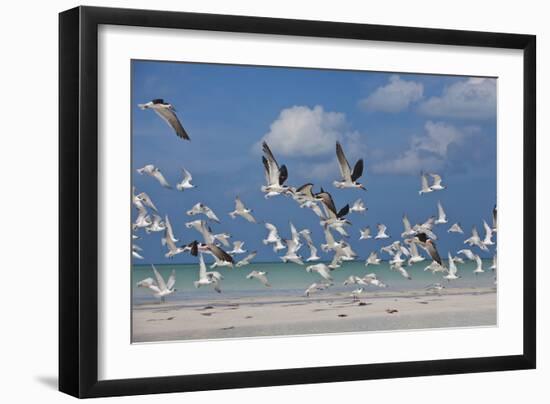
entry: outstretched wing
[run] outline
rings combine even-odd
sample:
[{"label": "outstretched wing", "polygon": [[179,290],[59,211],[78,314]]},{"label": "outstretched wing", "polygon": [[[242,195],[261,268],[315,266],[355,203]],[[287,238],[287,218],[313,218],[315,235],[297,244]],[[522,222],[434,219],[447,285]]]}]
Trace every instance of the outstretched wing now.
[{"label": "outstretched wing", "polygon": [[175,113],[173,108],[154,108],[154,111],[176,132],[177,136],[181,138],[187,140],[191,140]]},{"label": "outstretched wing", "polygon": [[362,176],[364,167],[363,159],[359,159],[356,163],[354,167],[353,173],[351,174],[351,178],[353,182],[354,182]]},{"label": "outstretched wing", "polygon": [[[351,170],[348,162],[343,151],[341,144],[338,142],[336,142],[336,153],[338,161],[340,172],[343,180],[346,181],[351,181],[352,179]],[[362,172],[362,168],[361,166],[361,170]]]}]

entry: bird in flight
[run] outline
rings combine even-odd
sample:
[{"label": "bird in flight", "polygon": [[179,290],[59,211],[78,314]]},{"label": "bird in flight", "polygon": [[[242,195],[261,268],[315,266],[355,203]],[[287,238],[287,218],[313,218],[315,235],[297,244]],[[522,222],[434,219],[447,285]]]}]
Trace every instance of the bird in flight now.
[{"label": "bird in flight", "polygon": [[359,188],[365,190],[367,190],[362,184],[356,181],[363,175],[363,159],[360,159],[356,162],[352,172],[350,166],[347,160],[342,147],[340,143],[336,141],[336,153],[339,167],[341,175],[341,181],[334,181],[333,184],[336,188]]},{"label": "bird in flight", "polygon": [[175,132],[177,136],[181,138],[186,140],[190,140],[189,136],[183,127],[175,112],[176,111],[172,104],[166,102],[162,99],[155,99],[151,101],[144,104],[138,104],[138,107],[143,110],[147,109],[151,109],[169,125]]}]

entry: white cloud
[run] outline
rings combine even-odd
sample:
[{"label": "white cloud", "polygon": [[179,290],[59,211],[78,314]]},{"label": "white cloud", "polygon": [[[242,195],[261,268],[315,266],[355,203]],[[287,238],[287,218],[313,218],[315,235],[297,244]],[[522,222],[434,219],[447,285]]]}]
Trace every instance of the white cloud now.
[{"label": "white cloud", "polygon": [[423,102],[419,107],[419,112],[426,115],[440,117],[446,117],[468,119],[487,119],[496,116],[496,79],[472,78],[469,79],[457,82],[445,88],[441,96],[437,97],[432,97]]},{"label": "white cloud", "polygon": [[380,173],[403,174],[411,174],[415,175],[422,170],[438,170],[445,166],[450,146],[462,146],[467,136],[479,130],[475,127],[470,127],[461,130],[453,126],[440,122],[427,121],[425,125],[425,134],[418,136],[413,136],[410,141],[409,148],[396,158],[380,162],[373,166],[373,171]]},{"label": "white cloud", "polygon": [[378,111],[394,113],[407,109],[411,103],[418,101],[423,97],[423,84],[415,82],[403,80],[397,75],[392,75],[389,79],[389,84],[378,88],[371,94],[367,98],[360,100],[360,106],[365,109],[371,111]]},{"label": "white cloud", "polygon": [[[325,111],[322,106],[317,105],[313,109],[306,106],[295,106],[281,110],[278,118],[270,126],[270,131],[261,139],[266,141],[276,154],[286,156],[316,156],[333,152],[337,140],[342,140],[346,133],[346,116],[342,113]],[[255,144],[255,148],[259,149],[259,144]]]}]

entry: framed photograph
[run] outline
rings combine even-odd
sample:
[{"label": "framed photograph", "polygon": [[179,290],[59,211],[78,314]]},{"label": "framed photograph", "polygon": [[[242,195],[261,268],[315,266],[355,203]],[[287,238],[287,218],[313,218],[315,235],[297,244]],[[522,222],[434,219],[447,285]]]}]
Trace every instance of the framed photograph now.
[{"label": "framed photograph", "polygon": [[536,367],[535,191],[536,38],[528,35],[173,12],[80,7],[60,13],[60,259],[59,390],[79,398],[524,369]]}]

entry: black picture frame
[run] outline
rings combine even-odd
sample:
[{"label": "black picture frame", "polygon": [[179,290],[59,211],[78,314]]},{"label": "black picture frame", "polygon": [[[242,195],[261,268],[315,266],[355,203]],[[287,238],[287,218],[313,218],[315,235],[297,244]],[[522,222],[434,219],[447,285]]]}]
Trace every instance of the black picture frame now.
[{"label": "black picture frame", "polygon": [[[536,36],[528,35],[403,27],[318,21],[110,8],[78,7],[59,14],[59,200],[60,233],[59,244],[59,390],[79,398],[237,388],[360,380],[525,369],[536,368],[536,98]],[[523,92],[524,190],[523,271],[523,354],[507,356],[289,369],[98,381],[98,139],[98,26],[102,24],[150,27],[350,39],[517,49],[522,50],[524,63]]]}]

